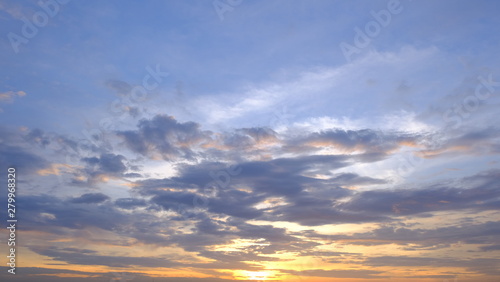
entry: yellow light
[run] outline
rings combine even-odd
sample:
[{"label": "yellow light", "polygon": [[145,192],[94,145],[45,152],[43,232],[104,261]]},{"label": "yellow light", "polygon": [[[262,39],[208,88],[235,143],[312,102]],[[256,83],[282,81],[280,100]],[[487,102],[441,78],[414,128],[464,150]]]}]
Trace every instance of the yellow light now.
[{"label": "yellow light", "polygon": [[271,273],[266,271],[243,271],[242,274],[247,277],[245,278],[248,280],[267,280]]}]

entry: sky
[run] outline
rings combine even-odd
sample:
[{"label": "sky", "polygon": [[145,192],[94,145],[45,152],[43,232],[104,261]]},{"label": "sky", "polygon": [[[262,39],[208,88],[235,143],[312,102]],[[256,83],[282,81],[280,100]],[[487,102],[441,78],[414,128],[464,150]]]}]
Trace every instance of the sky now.
[{"label": "sky", "polygon": [[[500,277],[500,60],[499,1],[436,1],[386,0],[374,1],[236,0],[148,1],[88,0],[0,0],[0,179],[1,183],[0,280],[17,282],[144,281],[216,282],[237,281],[279,281],[288,282],[355,281],[494,282]],[[10,273],[7,206],[9,197],[16,201],[15,274]],[[8,168],[15,169],[16,196],[8,196]]]}]

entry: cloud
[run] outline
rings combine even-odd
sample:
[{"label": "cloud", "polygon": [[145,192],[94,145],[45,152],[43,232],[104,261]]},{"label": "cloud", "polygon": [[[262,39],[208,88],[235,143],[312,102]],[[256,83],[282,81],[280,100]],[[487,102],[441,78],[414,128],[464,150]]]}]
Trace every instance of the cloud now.
[{"label": "cloud", "polygon": [[[247,151],[244,153],[249,153],[248,151],[255,151],[261,145],[267,146],[272,145],[278,144],[279,140],[276,132],[269,128],[257,127],[253,127],[251,128],[247,128],[235,129],[234,131],[221,134],[217,140],[215,140],[215,147],[221,150],[239,150],[242,154],[241,150]],[[210,147],[207,144],[206,147]]]},{"label": "cloud", "polygon": [[388,182],[386,180],[373,178],[371,177],[361,176],[355,173],[340,173],[331,178],[331,182],[336,184],[340,186],[354,186],[369,185],[384,184]]},{"label": "cloud", "polygon": [[141,174],[137,173],[126,173],[122,176],[130,178],[137,178],[144,177]]},{"label": "cloud", "polygon": [[347,244],[371,246],[372,245],[397,244],[405,246],[407,250],[415,250],[438,249],[449,247],[450,245],[460,243],[464,244],[483,245],[487,248],[493,244],[499,244],[498,237],[500,233],[500,222],[490,221],[483,223],[477,223],[463,224],[459,226],[454,226],[440,227],[432,229],[416,228],[410,228],[402,226],[382,226],[368,232],[356,233],[349,235],[331,235],[330,239],[336,241],[342,241]]},{"label": "cloud", "polygon": [[418,135],[412,135],[404,133],[386,133],[369,129],[355,130],[348,130],[332,129],[319,132],[314,132],[308,135],[291,140],[284,149],[299,152],[324,149],[330,147],[344,153],[359,152],[378,152],[389,153],[403,145],[415,143],[419,137]]},{"label": "cloud", "polygon": [[125,157],[121,155],[109,154],[101,154],[101,156],[99,157],[84,158],[81,160],[88,164],[87,165],[93,169],[93,172],[98,173],[113,175],[120,175],[126,171],[127,167],[123,163]]},{"label": "cloud", "polygon": [[92,185],[99,182],[106,182],[110,178],[121,178],[125,176],[128,169],[127,165],[125,164],[126,160],[125,156],[109,153],[104,153],[97,157],[85,157],[80,160],[87,165],[85,167],[74,171],[71,183],[77,185]]},{"label": "cloud", "polygon": [[132,86],[126,82],[125,82],[121,80],[112,79],[108,79],[105,83],[105,86],[112,90],[119,96],[125,96],[129,93],[132,88]]},{"label": "cloud", "polygon": [[[403,147],[423,147],[422,142],[426,136],[418,133],[410,133],[391,131],[385,132],[367,129],[346,130],[335,128],[317,132],[305,130],[300,130],[295,134],[279,133],[267,127],[257,127],[237,128],[222,132],[202,131],[200,124],[192,122],[178,122],[174,117],[165,115],[158,115],[150,119],[142,119],[138,124],[136,130],[123,130],[115,132],[124,142],[123,144],[131,151],[154,160],[161,159],[176,162],[185,159],[190,161],[217,160],[223,162],[232,161],[243,162],[253,160],[271,160],[292,154],[305,156],[313,154],[364,154],[365,158],[373,157],[375,161],[383,159],[383,154],[387,156],[396,152]],[[366,159],[357,161],[365,162]]]},{"label": "cloud", "polygon": [[12,91],[6,91],[8,92],[4,92],[0,93],[0,102],[12,102],[15,97],[21,97],[26,96],[26,92],[22,91],[16,91],[18,92]]},{"label": "cloud", "polygon": [[[178,165],[177,175],[169,179],[151,179],[135,182],[133,191],[143,196],[153,196],[150,201],[164,209],[176,212],[183,210],[191,210],[200,207],[211,213],[246,219],[264,219],[274,221],[287,221],[296,222],[306,225],[317,225],[344,222],[361,222],[383,220],[386,216],[347,211],[341,211],[335,207],[336,201],[352,195],[353,191],[340,187],[344,185],[360,185],[385,183],[385,181],[350,173],[337,174],[327,179],[320,179],[303,175],[307,173],[312,174],[319,172],[330,171],[348,166],[354,161],[365,162],[371,162],[380,159],[381,155],[331,155],[303,156],[292,158],[281,158],[268,161],[257,161],[240,163],[230,171],[239,171],[239,174],[231,174],[221,163],[205,162],[192,165]],[[257,205],[262,204],[275,197],[282,197],[283,203],[278,206],[269,206],[258,209]],[[240,186],[243,190],[233,189]]]},{"label": "cloud", "polygon": [[[105,273],[101,272],[71,271],[71,270],[35,267],[23,267],[21,272],[17,272],[15,276],[7,272],[8,268],[1,266],[0,278],[5,280],[17,282],[31,282],[35,279],[40,282],[64,282],[109,281],[120,281],[120,279],[124,281],[143,280],[151,280],[153,277],[148,274],[134,271],[117,271],[111,270]],[[162,281],[171,282],[228,282],[232,280],[217,278],[200,278],[178,277],[161,277]]]},{"label": "cloud", "polygon": [[31,7],[26,5],[19,5],[16,3],[9,2],[5,1],[0,1],[0,10],[5,12],[15,19],[20,20],[24,18],[28,17],[34,13],[35,11],[31,5]]},{"label": "cloud", "polygon": [[487,210],[498,209],[500,206],[500,192],[495,185],[500,179],[500,170],[493,170],[481,173],[463,179],[463,184],[451,183],[439,183],[418,189],[380,190],[365,191],[355,195],[352,199],[341,206],[342,209],[347,210],[363,212],[370,214],[387,215],[397,216],[417,214],[435,211],[472,209],[481,210]]},{"label": "cloud", "polygon": [[[44,194],[35,196],[33,195],[20,198],[18,202],[20,208],[24,210],[18,215],[26,222],[25,226],[26,230],[34,230],[45,231],[49,233],[56,233],[60,232],[60,227],[74,229],[80,229],[91,226],[109,230],[129,221],[126,215],[120,213],[111,206],[105,205],[80,205],[83,203],[91,204],[105,202],[107,196],[99,193],[93,194],[85,194],[79,197],[66,200]],[[52,214],[48,222],[37,216],[43,213]]]},{"label": "cloud", "polygon": [[47,168],[50,164],[45,159],[35,154],[34,154],[23,148],[18,146],[13,146],[1,143],[0,144],[0,162],[5,166],[14,167],[20,172],[27,173],[25,174],[33,173],[41,169]]},{"label": "cloud", "polygon": [[[500,275],[500,271],[498,269],[498,264],[500,263],[500,259],[469,258],[459,259],[461,258],[452,258],[448,257],[444,258],[426,257],[395,256],[377,256],[375,257],[370,257],[363,261],[363,265],[373,266],[377,267],[392,266],[396,267],[400,266],[417,268],[415,267],[429,267],[431,266],[435,268],[454,267],[452,268],[460,267],[464,268],[468,271],[478,274],[481,274],[491,276],[496,276]],[[456,277],[457,275],[444,274],[438,277],[449,278]],[[426,278],[428,275],[416,275],[411,278]]]},{"label": "cloud", "polygon": [[431,148],[420,150],[417,155],[424,158],[432,158],[450,156],[456,155],[457,153],[479,155],[484,155],[499,154],[498,145],[500,138],[500,129],[492,127],[488,127],[486,128],[470,130],[466,132],[453,132],[454,134],[436,144]]},{"label": "cloud", "polygon": [[388,276],[382,275],[377,275],[385,273],[383,271],[369,270],[361,269],[339,270],[333,270],[314,269],[314,270],[293,271],[285,270],[282,271],[291,273],[295,275],[304,276],[324,277],[337,278],[363,278],[367,279],[380,278],[388,278]]},{"label": "cloud", "polygon": [[126,209],[133,209],[137,207],[142,207],[147,205],[146,201],[142,199],[132,198],[122,198],[115,200],[115,205],[121,208]]},{"label": "cloud", "polygon": [[99,255],[96,251],[88,250],[74,249],[40,246],[34,246],[29,249],[41,255],[50,257],[57,261],[62,261],[70,264],[83,265],[100,265],[112,267],[129,267],[133,266],[150,267],[170,267],[180,265],[164,257],[136,257],[128,256],[124,257],[116,256]]},{"label": "cloud", "polygon": [[304,193],[294,198],[293,200],[286,204],[269,210],[268,214],[264,217],[266,220],[295,222],[305,226],[315,226],[329,224],[350,223],[373,222],[380,222],[389,220],[389,217],[379,214],[373,214],[356,211],[347,211],[340,209],[334,197],[322,197]]},{"label": "cloud", "polygon": [[71,199],[72,204],[73,203],[82,204],[94,204],[101,203],[105,201],[110,199],[107,195],[100,193],[86,193],[88,194],[84,194],[79,197]]},{"label": "cloud", "polygon": [[24,137],[26,141],[31,143],[35,143],[44,148],[48,145],[49,145],[51,141],[48,136],[46,136],[42,130],[38,129],[32,129],[34,130],[30,130]]},{"label": "cloud", "polygon": [[480,249],[482,251],[487,251],[485,252],[492,251],[496,251],[500,250],[500,244],[496,244],[498,245],[493,245],[481,246]]},{"label": "cloud", "polygon": [[[13,102],[15,98],[20,97],[26,96],[26,92],[22,91],[9,91],[5,92],[0,92],[0,103],[11,103]],[[0,107],[0,112],[3,111]],[[1,10],[1,6],[0,8]]]},{"label": "cloud", "polygon": [[171,160],[181,157],[191,159],[196,155],[192,148],[201,143],[207,140],[209,132],[200,131],[200,125],[196,123],[192,122],[179,123],[174,117],[165,115],[158,115],[150,120],[144,119],[139,122],[137,130],[119,131],[115,133],[124,140],[126,146],[131,150],[136,153],[154,158],[162,158],[166,160]]}]

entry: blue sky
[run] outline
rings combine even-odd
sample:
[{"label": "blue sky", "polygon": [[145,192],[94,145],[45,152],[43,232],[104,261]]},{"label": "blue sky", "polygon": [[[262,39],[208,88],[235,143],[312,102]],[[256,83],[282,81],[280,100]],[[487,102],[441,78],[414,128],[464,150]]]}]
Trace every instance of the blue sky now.
[{"label": "blue sky", "polygon": [[19,251],[26,260],[22,262],[26,274],[19,274],[11,281],[27,281],[33,276],[52,281],[162,279],[170,281],[224,281],[247,280],[308,281],[445,281],[496,281],[499,261],[499,140],[498,113],[500,86],[499,42],[500,6],[496,1],[235,1],[80,1],[74,0],[0,1],[0,143],[1,168],[16,167],[19,175],[19,220],[26,230]]}]

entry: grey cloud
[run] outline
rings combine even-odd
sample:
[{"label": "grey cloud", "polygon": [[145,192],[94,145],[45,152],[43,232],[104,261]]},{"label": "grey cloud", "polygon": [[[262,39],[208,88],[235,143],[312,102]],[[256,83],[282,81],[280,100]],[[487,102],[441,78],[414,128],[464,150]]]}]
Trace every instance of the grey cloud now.
[{"label": "grey cloud", "polygon": [[488,127],[486,128],[476,129],[465,132],[458,130],[454,130],[447,132],[445,136],[434,137],[434,139],[438,139],[438,142],[431,142],[427,148],[420,151],[419,153],[422,157],[429,158],[433,158],[456,154],[456,151],[460,151],[464,153],[480,155],[485,154],[498,154],[498,146],[500,135],[500,129],[493,127]]},{"label": "grey cloud", "polygon": [[278,141],[278,134],[270,128],[258,127],[254,127],[250,128],[246,128],[236,129],[231,132],[222,133],[220,139],[216,141],[220,143],[229,150],[233,150],[237,149],[246,151],[248,152],[239,152],[242,153],[249,153],[252,151],[259,151],[255,146],[256,145],[264,143],[274,143]]},{"label": "grey cloud", "polygon": [[[379,267],[388,266],[425,267],[460,267],[464,268],[468,271],[495,277],[496,276],[500,275],[498,267],[500,264],[500,259],[490,258],[480,258],[458,259],[454,257],[441,258],[425,257],[392,256],[382,256],[378,257],[370,257],[360,263],[364,265]],[[415,278],[424,278],[427,276],[423,275],[421,276],[411,276]]]},{"label": "grey cloud", "polygon": [[106,148],[99,148],[89,140],[85,139],[75,139],[70,137],[55,133],[51,132],[45,132],[40,129],[33,129],[27,133],[22,136],[23,141],[25,141],[29,144],[37,147],[43,149],[53,150],[60,155],[70,156],[76,158],[80,155],[84,153],[98,153],[102,152]]},{"label": "grey cloud", "polygon": [[[2,266],[0,269],[0,279],[7,281],[20,282],[33,282],[34,278],[38,282],[91,282],[116,281],[120,279],[132,279],[138,281],[145,281],[153,279],[153,278],[143,273],[137,272],[131,272],[125,271],[121,272],[111,271],[106,273],[98,272],[70,271],[72,270],[55,269],[34,267],[23,267],[17,270],[16,275],[13,275],[7,272],[8,268]],[[162,277],[160,281],[156,276],[156,280],[163,282],[229,282],[229,280],[218,278],[197,278],[175,277]],[[93,277],[79,277],[57,276],[60,274],[66,274],[89,275]]]},{"label": "grey cloud", "polygon": [[127,173],[123,175],[124,177],[133,178],[137,178],[142,177],[142,175],[138,173]]},{"label": "grey cloud", "polygon": [[70,264],[83,265],[103,265],[113,267],[128,267],[133,266],[156,267],[170,267],[180,265],[166,258],[158,257],[126,257],[112,256],[98,255],[92,252],[81,252],[80,250],[66,249],[61,249],[54,247],[34,246],[29,249],[41,255],[50,257],[55,260],[66,262]]},{"label": "grey cloud", "polygon": [[386,153],[399,147],[401,142],[413,142],[418,140],[420,136],[418,136],[395,132],[391,133],[386,133],[369,129],[355,130],[344,130],[336,129],[317,132],[290,140],[284,148],[285,150],[296,151],[308,151],[320,149],[330,146],[334,147],[338,149],[348,151],[360,150],[367,153]]},{"label": "grey cloud", "polygon": [[[351,235],[331,235],[330,240],[340,240],[350,243],[348,244],[368,245],[395,244],[405,245],[412,244],[427,248],[428,247],[441,248],[446,247],[459,242],[467,244],[481,244],[488,245],[500,243],[499,237],[500,233],[500,222],[495,222],[491,221],[486,223],[476,224],[464,224],[460,226],[441,227],[434,229],[412,229],[404,227],[387,226],[383,226],[368,232],[360,233],[355,233]],[[419,247],[408,248],[409,250],[420,249]]]},{"label": "grey cloud", "polygon": [[84,194],[79,197],[71,199],[70,201],[73,203],[82,204],[90,204],[101,203],[109,199],[110,199],[107,195],[100,193],[87,193],[89,194]]},{"label": "grey cloud", "polygon": [[342,205],[344,210],[359,211],[383,215],[405,215],[416,214],[434,211],[466,209],[472,208],[480,210],[498,209],[500,206],[500,192],[497,188],[497,184],[500,179],[500,171],[496,170],[488,171],[471,177],[463,178],[462,184],[447,183],[430,185],[416,190],[405,189],[397,190],[377,190],[362,192],[358,194],[350,201]]},{"label": "grey cloud", "polygon": [[323,277],[340,278],[363,278],[367,279],[372,278],[387,278],[389,276],[379,275],[384,273],[383,271],[371,270],[360,269],[344,270],[329,270],[316,269],[312,270],[294,271],[284,270],[281,271],[291,273],[293,274],[303,276]]},{"label": "grey cloud", "polygon": [[[125,218],[120,215],[113,212],[104,205],[86,205],[85,208],[68,205],[68,203],[57,198],[46,195],[38,196],[26,196],[19,199],[19,206],[23,209],[18,216],[23,217],[26,223],[25,228],[28,230],[46,230],[50,232],[55,231],[55,227],[63,227],[80,229],[89,226],[96,226],[108,230],[120,222],[123,222]],[[55,219],[50,220],[50,227],[46,222],[40,221],[34,216],[41,213],[47,213],[55,215]],[[101,216],[106,213],[106,217]]]},{"label": "grey cloud", "polygon": [[[152,202],[166,209],[175,210],[182,206],[186,209],[194,208],[195,203],[205,207],[209,212],[243,218],[264,218],[268,220],[283,220],[297,222],[309,225],[317,225],[338,222],[360,222],[386,219],[386,217],[355,212],[342,212],[334,208],[335,200],[352,195],[351,190],[341,188],[338,184],[355,184],[380,183],[384,181],[352,174],[342,174],[326,180],[302,176],[305,172],[321,170],[330,170],[347,166],[351,160],[359,158],[363,155],[354,155],[350,156],[340,155],[338,156],[306,156],[294,158],[282,158],[269,161],[247,162],[238,164],[236,170],[241,171],[238,175],[233,175],[220,163],[212,163],[206,162],[195,165],[184,165],[178,167],[178,175],[169,179],[153,179],[136,182],[137,186],[133,190],[142,195],[153,195]],[[285,197],[289,203],[285,206],[267,209],[265,214],[253,206],[265,200],[270,197]],[[178,191],[193,188],[203,192],[201,188],[208,184],[216,186],[216,197],[197,196],[194,192]],[[243,187],[251,192],[237,190],[229,187]],[[306,187],[314,193],[302,193]],[[174,191],[165,191],[164,188],[176,189]]]},{"label": "grey cloud", "polygon": [[252,207],[253,204],[256,204],[264,199],[263,195],[259,197],[246,192],[235,190],[221,192],[216,198],[206,198],[194,193],[186,192],[162,191],[155,192],[155,196],[151,199],[151,202],[167,210],[177,211],[181,207],[185,209],[195,209],[195,204],[205,208],[210,212],[249,219],[258,217],[262,212]]},{"label": "grey cloud", "polygon": [[115,205],[116,205],[121,208],[128,209],[132,209],[138,207],[146,206],[147,204],[145,200],[144,199],[130,198],[120,198],[115,201]]},{"label": "grey cloud", "polygon": [[110,154],[101,154],[100,157],[83,158],[82,160],[88,164],[91,168],[95,169],[93,173],[100,173],[114,175],[120,175],[126,171],[127,167],[122,163],[126,158],[120,155]]},{"label": "grey cloud", "polygon": [[132,88],[132,86],[126,82],[121,80],[113,79],[108,79],[105,83],[105,84],[108,88],[112,90],[119,96],[124,96],[128,94]]},{"label": "grey cloud", "polygon": [[241,131],[250,136],[258,143],[264,141],[277,141],[278,139],[277,135],[278,135],[275,131],[269,128],[257,127],[254,127],[250,128],[244,128],[240,129]]},{"label": "grey cloud", "polygon": [[349,186],[356,185],[369,185],[382,184],[387,183],[387,181],[382,179],[378,179],[359,175],[354,173],[343,173],[335,175],[332,179],[331,177],[330,181],[333,183],[337,183],[335,184],[343,186],[345,185]]},{"label": "grey cloud", "polygon": [[[169,244],[165,237],[170,231],[169,222],[159,218],[151,214],[147,211],[136,212],[129,214],[117,209],[118,205],[101,205],[89,204],[83,205],[80,203],[94,203],[99,202],[107,196],[101,195],[98,194],[76,198],[65,200],[60,199],[56,197],[47,195],[29,196],[28,195],[18,198],[19,211],[19,218],[23,220],[25,230],[33,230],[42,231],[53,234],[62,234],[73,237],[78,236],[74,232],[90,227],[96,227],[101,229],[115,232],[138,240],[146,244],[165,245]],[[119,204],[128,208],[137,204],[137,201],[131,201],[118,201]],[[111,244],[127,245],[130,242],[123,242],[113,241],[106,243]],[[48,214],[53,217],[43,217],[42,214]]]},{"label": "grey cloud", "polygon": [[294,197],[291,202],[285,205],[279,206],[271,210],[269,214],[264,217],[268,220],[296,222],[306,226],[312,226],[328,224],[367,222],[377,222],[390,220],[389,218],[383,215],[360,212],[352,211],[346,211],[338,208],[334,198],[322,197],[318,197],[309,193],[302,193]]},{"label": "grey cloud", "polygon": [[493,245],[481,246],[480,249],[482,251],[499,251],[500,249],[500,244],[496,244],[498,245]]},{"label": "grey cloud", "polygon": [[209,132],[202,132],[198,123],[190,122],[180,123],[171,116],[163,115],[158,115],[150,120],[144,119],[139,122],[137,126],[137,130],[119,131],[115,133],[123,139],[127,147],[134,152],[147,156],[158,154],[163,158],[167,160],[174,159],[178,157],[193,158],[196,154],[190,149],[197,144],[208,140],[209,136]]},{"label": "grey cloud", "polygon": [[[92,186],[97,183],[101,182],[106,179],[101,177],[110,177],[119,178],[127,176],[128,164],[126,159],[124,156],[111,153],[103,153],[98,156],[82,158],[81,161],[85,163],[85,167],[77,169],[71,173],[73,174],[72,184],[82,186]],[[79,179],[83,176],[83,180]]]},{"label": "grey cloud", "polygon": [[33,173],[39,170],[46,168],[49,164],[46,160],[39,156],[30,152],[22,147],[16,146],[12,146],[0,143],[0,162],[6,171],[7,167],[13,167],[17,169],[17,171],[22,172],[26,174]]},{"label": "grey cloud", "polygon": [[26,141],[38,144],[42,147],[44,147],[50,144],[50,140],[48,136],[46,136],[42,130],[38,129],[33,129],[24,137]]}]

